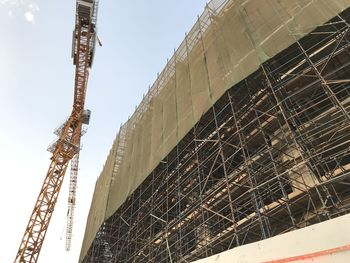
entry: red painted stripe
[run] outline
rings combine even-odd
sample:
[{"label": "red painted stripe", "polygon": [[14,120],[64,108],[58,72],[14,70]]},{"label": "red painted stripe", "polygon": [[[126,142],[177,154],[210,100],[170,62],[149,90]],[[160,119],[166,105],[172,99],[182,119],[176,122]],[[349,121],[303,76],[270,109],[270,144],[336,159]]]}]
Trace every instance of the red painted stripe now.
[{"label": "red painted stripe", "polygon": [[296,260],[310,259],[322,256],[340,252],[343,251],[350,250],[350,244],[348,244],[346,245],[330,249],[319,251],[313,253],[295,256],[281,259],[279,259],[268,261],[262,262],[265,263],[280,263],[298,261]]}]

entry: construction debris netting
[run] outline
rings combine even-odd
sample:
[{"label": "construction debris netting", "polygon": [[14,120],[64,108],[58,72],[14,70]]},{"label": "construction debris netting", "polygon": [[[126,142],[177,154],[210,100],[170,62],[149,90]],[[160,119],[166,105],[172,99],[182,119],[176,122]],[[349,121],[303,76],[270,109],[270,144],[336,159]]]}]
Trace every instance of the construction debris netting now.
[{"label": "construction debris netting", "polygon": [[213,0],[209,4],[155,82],[133,115],[121,128],[113,145],[101,174],[97,181],[89,214],[80,257],[80,262],[84,258],[101,224],[112,215],[184,136],[210,107],[231,87],[258,69],[261,64],[289,46],[302,37],[350,6],[350,0],[331,1],[327,0],[265,0]]}]

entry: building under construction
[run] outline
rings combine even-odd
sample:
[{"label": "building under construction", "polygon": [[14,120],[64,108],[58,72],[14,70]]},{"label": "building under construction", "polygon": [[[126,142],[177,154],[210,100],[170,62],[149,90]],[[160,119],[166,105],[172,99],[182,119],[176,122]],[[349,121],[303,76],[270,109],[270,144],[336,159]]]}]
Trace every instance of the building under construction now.
[{"label": "building under construction", "polygon": [[[350,212],[350,0],[265,0],[213,0],[207,6],[129,120],[120,128],[101,174],[97,181],[88,219],[79,262],[193,262],[226,251],[236,251],[240,247],[284,234],[300,233],[310,225],[337,220]],[[349,250],[349,233],[345,245],[339,250]]]}]

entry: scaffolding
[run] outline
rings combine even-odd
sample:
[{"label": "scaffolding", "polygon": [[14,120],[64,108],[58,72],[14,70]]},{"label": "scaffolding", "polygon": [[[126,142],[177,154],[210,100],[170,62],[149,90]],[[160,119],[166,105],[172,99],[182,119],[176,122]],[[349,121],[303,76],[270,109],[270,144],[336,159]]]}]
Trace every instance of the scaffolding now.
[{"label": "scaffolding", "polygon": [[350,16],[349,9],[300,38],[296,36],[304,33],[289,29],[289,33],[295,37],[295,43],[272,58],[261,64],[258,70],[226,91],[210,108],[119,208],[114,214],[104,221],[82,262],[191,262],[236,247],[327,220],[350,212]]}]

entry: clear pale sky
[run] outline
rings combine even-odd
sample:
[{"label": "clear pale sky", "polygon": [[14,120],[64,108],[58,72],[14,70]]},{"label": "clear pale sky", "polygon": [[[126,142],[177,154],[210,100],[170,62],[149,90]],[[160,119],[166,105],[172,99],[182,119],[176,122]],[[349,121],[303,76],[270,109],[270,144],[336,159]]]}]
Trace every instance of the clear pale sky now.
[{"label": "clear pale sky", "polygon": [[[34,0],[0,0],[0,160],[0,226],[1,230],[0,249],[0,262],[13,262],[49,164],[50,153],[46,151],[47,147],[55,138],[53,131],[70,113],[72,104],[74,69],[71,59],[71,38],[74,25],[75,0],[54,1]],[[69,174],[67,175],[38,261],[44,263],[77,262],[95,182],[100,172],[119,126],[132,112],[148,88],[173,52],[174,48],[178,46],[205,6],[205,0],[154,0],[124,1],[100,0],[98,24],[98,34],[103,46],[97,50],[93,67],[90,74],[87,96],[86,107],[92,110],[92,116],[88,132],[82,139],[83,149],[80,156],[80,167],[78,181],[77,203],[71,253],[64,250]]]}]

